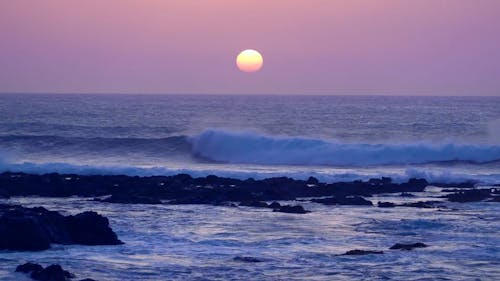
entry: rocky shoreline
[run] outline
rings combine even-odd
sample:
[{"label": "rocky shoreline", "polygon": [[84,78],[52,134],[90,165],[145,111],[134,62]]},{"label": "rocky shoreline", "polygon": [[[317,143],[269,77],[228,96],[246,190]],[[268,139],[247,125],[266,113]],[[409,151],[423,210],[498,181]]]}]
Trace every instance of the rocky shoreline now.
[{"label": "rocky shoreline", "polygon": [[[307,180],[299,180],[283,177],[258,180],[251,179],[243,180],[213,176],[194,178],[185,174],[170,176],[136,177],[120,175],[101,175],[49,174],[1,173],[0,178],[0,198],[37,196],[48,197],[62,197],[77,196],[87,198],[91,201],[115,204],[202,204],[264,208],[277,212],[297,214],[306,214],[310,212],[300,205],[288,205],[278,202],[292,200],[327,205],[354,205],[368,208],[373,207],[387,208],[398,207],[429,208],[445,208],[442,204],[446,201],[463,203],[480,201],[500,202],[500,189],[496,186],[477,186],[474,182],[451,183],[430,183],[423,179],[410,179],[406,182],[396,184],[391,178],[372,179],[365,181],[322,183],[312,177]],[[91,211],[69,216],[40,207],[30,208],[8,204],[0,204],[0,250],[19,251],[37,251],[49,249],[51,244],[112,245],[122,244],[110,226],[107,218]],[[412,198],[415,192],[423,192],[429,186],[441,188],[436,198],[441,200],[398,203],[390,202],[371,202],[370,197],[382,194],[390,194],[404,198]],[[37,266],[27,271],[35,280],[55,270],[55,274],[69,278],[64,271],[56,266],[46,267]],[[354,249],[342,254],[352,256],[385,253],[379,250]],[[396,244],[389,249],[409,250],[428,246],[420,242],[410,244]],[[248,262],[261,261],[250,257],[236,257],[235,261]]]},{"label": "rocky shoreline", "polygon": [[54,173],[40,175],[8,172],[0,174],[0,197],[5,198],[12,196],[26,196],[67,197],[72,196],[93,197],[100,201],[114,203],[147,204],[200,204],[221,205],[237,202],[241,203],[286,200],[295,200],[299,198],[315,198],[313,202],[329,205],[375,205],[366,197],[386,193],[399,193],[403,196],[411,196],[413,192],[423,192],[427,186],[437,186],[443,188],[443,197],[453,202],[498,201],[500,189],[496,187],[482,188],[476,188],[474,182],[448,183],[430,183],[424,179],[413,178],[404,183],[396,183],[390,178],[371,179],[367,181],[361,181],[322,183],[312,176],[307,180],[297,180],[285,177],[269,178],[261,180],[249,179],[243,180],[213,176],[194,178],[186,174],[180,174],[173,176],[155,176],[145,177],[118,175],[90,175],[60,174]]},{"label": "rocky shoreline", "polygon": [[72,244],[89,245],[116,245],[123,244],[109,226],[108,218],[91,211],[80,213],[73,216],[65,216],[55,211],[50,211],[42,207],[29,208],[13,205],[0,204],[0,250],[27,251],[36,251],[49,249],[52,244],[63,244],[68,245]]}]

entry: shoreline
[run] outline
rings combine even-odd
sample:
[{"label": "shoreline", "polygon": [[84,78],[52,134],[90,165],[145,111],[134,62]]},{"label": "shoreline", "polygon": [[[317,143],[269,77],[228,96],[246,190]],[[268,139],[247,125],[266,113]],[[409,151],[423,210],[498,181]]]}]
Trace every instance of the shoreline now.
[{"label": "shoreline", "polygon": [[[235,217],[246,220],[249,213],[285,225],[292,221],[310,222],[313,226],[322,221],[321,216],[329,217],[327,209],[338,215],[345,211],[359,220],[359,214],[375,212],[377,218],[387,213],[402,219],[403,226],[409,223],[404,221],[405,214],[433,214],[439,215],[459,213],[457,205],[447,203],[486,202],[500,202],[500,188],[493,186],[480,186],[473,182],[450,183],[430,183],[423,179],[412,179],[403,183],[393,183],[391,178],[383,178],[358,181],[323,183],[312,177],[305,181],[283,177],[260,180],[242,180],[212,176],[194,178],[188,175],[145,177],[62,174],[51,174],[1,173],[0,178],[0,202],[0,220],[19,221],[34,221],[39,229],[59,229],[54,233],[72,233],[67,226],[73,217],[84,219],[86,229],[96,221],[103,221],[101,228],[107,229],[110,217],[109,232],[118,234],[112,242],[100,243],[83,241],[73,238],[68,240],[62,236],[56,236],[48,242],[55,245],[53,252],[68,247],[79,253],[99,251],[72,244],[106,244],[110,246],[96,246],[108,255],[119,255],[125,248],[133,252],[138,242],[148,238],[128,233],[131,229],[129,224],[123,222],[125,212],[151,210],[158,215],[169,206],[179,205],[173,209],[190,217],[197,217],[206,211],[210,213],[209,217],[216,221],[219,211],[230,212]],[[384,232],[383,243],[361,243],[358,237],[330,253],[329,258],[334,261],[347,259],[351,263],[361,262],[367,258],[378,263],[380,259],[397,259],[407,251],[415,252],[412,256],[426,255],[433,256],[433,251],[442,247],[437,240],[419,235],[407,237]],[[236,252],[228,252],[219,257],[235,268],[250,268],[280,262],[279,255],[270,257],[259,251],[243,251],[241,244]],[[46,242],[43,247],[22,252],[23,258],[9,263],[9,271],[16,276],[23,273],[13,273],[27,266],[36,267],[33,272],[41,272],[53,267],[45,258],[49,253]],[[68,261],[53,257],[51,263],[55,263],[59,275],[65,273],[66,268],[80,276],[99,276],[100,273],[77,266],[73,260]],[[43,237],[45,233],[26,232],[21,229],[16,234],[28,239],[18,245],[21,249],[35,240],[31,235]],[[59,206],[76,206],[83,203],[86,207],[82,209],[75,209],[68,215]],[[365,226],[371,233],[381,227],[375,220]],[[15,257],[20,250],[2,251],[5,257]],[[150,233],[147,237],[161,240],[164,234]],[[157,218],[146,215],[143,219],[153,223],[159,223]],[[47,199],[59,202],[48,206],[42,202]],[[415,218],[416,230],[420,229],[421,220]],[[149,233],[150,229],[146,222],[142,233]],[[359,228],[361,236],[363,226],[353,226],[357,234]],[[489,208],[495,208],[496,203],[488,203]],[[162,254],[166,255],[173,249],[169,248]],[[281,229],[273,226],[271,232]],[[215,255],[216,247],[209,252]],[[81,203],[73,205],[73,199]],[[464,209],[473,206],[465,204]],[[171,276],[183,275],[178,272]],[[4,238],[0,230],[0,240]],[[261,224],[263,219],[256,219]]]},{"label": "shoreline", "polygon": [[52,173],[39,175],[33,174],[4,172],[0,174],[0,198],[8,198],[12,196],[30,196],[63,197],[75,196],[96,198],[93,200],[113,203],[166,204],[203,204],[218,205],[238,202],[245,205],[259,205],[248,203],[253,202],[284,200],[296,200],[302,198],[312,198],[312,202],[328,204],[351,205],[373,205],[367,198],[377,194],[392,193],[408,194],[412,192],[423,192],[428,186],[441,187],[442,198],[458,202],[468,202],[486,200],[498,201],[500,192],[496,186],[480,186],[475,182],[468,181],[455,183],[431,183],[424,179],[412,178],[402,183],[394,183],[390,177],[373,178],[366,181],[358,180],[345,182],[323,183],[311,176],[308,180],[297,180],[286,177],[277,177],[258,180],[251,178],[242,180],[211,175],[204,177],[194,178],[187,174],[180,174],[173,176],[149,176],[145,177],[118,175],[85,175]]}]

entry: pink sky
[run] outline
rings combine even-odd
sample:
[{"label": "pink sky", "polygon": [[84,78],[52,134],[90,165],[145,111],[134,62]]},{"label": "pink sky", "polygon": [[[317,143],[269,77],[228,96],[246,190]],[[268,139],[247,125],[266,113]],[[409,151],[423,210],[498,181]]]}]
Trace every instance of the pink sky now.
[{"label": "pink sky", "polygon": [[[388,1],[282,0],[257,1],[229,0],[210,1],[170,0],[95,0],[55,1],[0,0],[0,92],[184,93],[263,94],[364,94],[441,95],[500,95],[500,0],[440,0]],[[255,48],[264,55],[264,68],[259,72],[250,74],[237,71],[234,57],[245,48]]]}]

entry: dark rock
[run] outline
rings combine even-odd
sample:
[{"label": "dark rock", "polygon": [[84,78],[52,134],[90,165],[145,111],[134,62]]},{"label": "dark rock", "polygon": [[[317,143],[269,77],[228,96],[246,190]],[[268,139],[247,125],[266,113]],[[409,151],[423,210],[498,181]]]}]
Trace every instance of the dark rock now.
[{"label": "dark rock", "polygon": [[369,179],[368,183],[372,185],[385,185],[390,184],[392,183],[392,179],[387,177],[382,177],[381,179],[377,179],[375,178]]},{"label": "dark rock", "polygon": [[[41,265],[29,262],[24,264],[17,267],[15,271],[25,273],[30,273],[30,277],[35,280],[46,281],[66,281],[76,277],[75,275],[63,269],[60,265],[54,264],[49,266],[44,269]],[[90,278],[86,278],[79,281],[97,281]]]},{"label": "dark rock", "polygon": [[[407,183],[395,184],[390,178],[372,179],[365,182],[361,181],[341,182],[329,184],[321,183],[316,179],[312,177],[306,181],[283,177],[270,178],[261,180],[250,179],[242,180],[220,177],[212,175],[206,177],[196,178],[183,174],[172,176],[158,176],[144,177],[117,175],[89,175],[59,174],[55,173],[40,175],[7,172],[0,174],[0,186],[11,196],[23,196],[32,195],[58,197],[76,196],[97,197],[113,194],[113,196],[104,200],[115,203],[144,203],[148,204],[159,203],[158,200],[165,200],[173,204],[210,204],[219,205],[228,202],[292,200],[302,197],[322,197],[351,198],[348,196],[369,196],[382,193],[412,192],[423,191],[428,184],[424,179],[410,179]],[[347,202],[343,204],[358,204],[354,202]]]},{"label": "dark rock", "polygon": [[424,179],[422,179],[410,178],[407,183],[402,183],[399,185],[399,189],[402,189],[401,192],[421,192],[425,190],[425,186],[426,187],[429,185],[427,181]]},{"label": "dark rock", "polygon": [[365,205],[369,206],[373,205],[371,201],[364,199],[363,197],[354,195],[355,196],[335,197],[330,197],[319,199],[314,199],[310,200],[313,202],[320,203],[327,205]]},{"label": "dark rock", "polygon": [[306,210],[300,205],[296,205],[294,206],[288,205],[283,205],[276,209],[273,209],[274,212],[293,213],[296,214],[304,214],[310,212]]},{"label": "dark rock", "polygon": [[124,244],[117,237],[117,236],[109,226],[109,222],[107,218],[100,215],[95,212],[90,211],[67,217],[67,228],[73,241],[78,244],[89,245],[113,245]]},{"label": "dark rock", "polygon": [[311,178],[310,176],[306,182],[307,184],[312,185],[317,185],[319,184],[319,180],[316,178],[311,176]]},{"label": "dark rock", "polygon": [[405,250],[411,250],[415,248],[422,248],[427,247],[429,246],[425,244],[420,242],[415,243],[405,244],[401,243],[397,243],[389,248],[394,250],[396,249]]},{"label": "dark rock", "polygon": [[475,202],[484,200],[490,197],[491,195],[491,190],[489,189],[473,189],[471,190],[466,190],[459,192],[447,195],[448,200],[452,202],[458,202],[462,203],[469,202]]},{"label": "dark rock", "polygon": [[438,201],[418,201],[416,202],[412,202],[400,204],[399,206],[406,207],[426,208],[434,208],[436,207],[432,204],[438,203],[442,203]]},{"label": "dark rock", "polygon": [[111,203],[134,204],[162,204],[162,203],[159,199],[143,196],[126,195],[126,194],[122,195],[114,194],[109,197],[105,198],[99,201]]},{"label": "dark rock", "polygon": [[254,257],[242,256],[237,256],[233,258],[234,261],[243,262],[255,263],[259,262],[263,262],[263,260],[258,259]]},{"label": "dark rock", "polygon": [[46,268],[39,271],[33,271],[30,276],[32,278],[36,280],[45,281],[65,281],[76,276],[67,271],[62,269],[63,268],[59,265],[55,264],[47,267]]},{"label": "dark rock", "polygon": [[402,197],[415,197],[415,195],[411,193],[405,192],[403,192],[399,195]]},{"label": "dark rock", "polygon": [[37,217],[23,214],[15,211],[9,211],[0,216],[0,249],[27,251],[32,251],[45,250],[50,248],[51,239],[44,227],[41,219]]},{"label": "dark rock", "polygon": [[116,235],[109,226],[108,220],[94,212],[87,212],[72,216],[65,217],[57,212],[49,211],[42,207],[30,208],[25,208],[20,206],[8,205],[0,205],[0,249],[27,251],[31,251],[44,250],[50,248],[50,243],[65,244],[108,245],[114,245],[123,243],[117,239]]},{"label": "dark rock", "polygon": [[256,207],[267,208],[269,207],[267,203],[266,202],[258,201],[246,201],[244,202],[240,202],[239,206]]},{"label": "dark rock", "polygon": [[381,251],[363,250],[356,249],[354,250],[350,250],[343,254],[341,255],[360,255],[377,254],[382,254],[385,252]]},{"label": "dark rock", "polygon": [[41,265],[29,262],[22,265],[17,266],[16,270],[14,271],[19,272],[27,273],[40,271],[44,269],[43,268]]},{"label": "dark rock", "polygon": [[391,208],[396,206],[397,205],[391,202],[380,202],[380,201],[377,203],[378,207],[387,208]]},{"label": "dark rock", "polygon": [[281,204],[275,201],[273,202],[272,203],[268,205],[268,207],[273,209],[277,209],[281,207]]}]

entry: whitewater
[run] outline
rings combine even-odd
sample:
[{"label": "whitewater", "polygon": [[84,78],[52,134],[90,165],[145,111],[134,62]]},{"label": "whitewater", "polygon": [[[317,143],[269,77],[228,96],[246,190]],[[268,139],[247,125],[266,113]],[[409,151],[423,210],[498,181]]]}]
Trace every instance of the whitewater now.
[{"label": "whitewater", "polygon": [[[195,177],[211,174],[242,179],[286,176],[301,180],[313,176],[323,182],[349,181],[389,176],[397,183],[416,177],[435,183],[474,181],[479,188],[493,189],[493,184],[500,184],[500,97],[402,97],[296,96],[148,95],[2,94],[0,98],[0,172],[103,174],[122,174],[134,176],[189,174]],[[300,204],[311,213],[293,214],[274,212],[267,208],[225,205],[160,204],[156,205],[110,203],[98,201],[91,197],[64,197],[14,196],[0,200],[0,204],[14,204],[29,207],[42,206],[66,215],[95,211],[107,217],[113,229],[125,244],[114,246],[54,245],[49,250],[37,252],[0,251],[0,280],[31,280],[27,275],[14,272],[16,266],[25,262],[35,262],[47,266],[55,262],[77,275],[76,281],[86,277],[99,280],[386,280],[498,280],[499,274],[499,202],[455,203],[443,198],[443,188],[430,185],[424,191],[402,196],[398,193],[366,196],[375,206],[326,205],[312,202],[304,198],[279,203],[292,205]],[[438,201],[435,208],[398,207],[394,208],[376,207],[379,200],[399,204],[423,201]],[[425,243],[430,247],[409,251],[389,250],[394,243]],[[384,251],[381,255],[347,256],[341,254],[354,249]],[[234,259],[239,256],[255,258],[263,262],[242,262]],[[68,180],[79,176],[65,175]]]},{"label": "whitewater", "polygon": [[399,181],[415,176],[444,181],[474,180],[493,184],[500,182],[500,99],[493,97],[372,97],[324,96],[225,96],[135,95],[53,95],[46,94],[15,95],[0,95],[0,170],[39,173],[57,172],[95,174],[158,175],[186,173],[198,176],[213,174],[238,178],[280,176],[306,178],[312,175],[324,181],[350,180],[389,175]]}]

